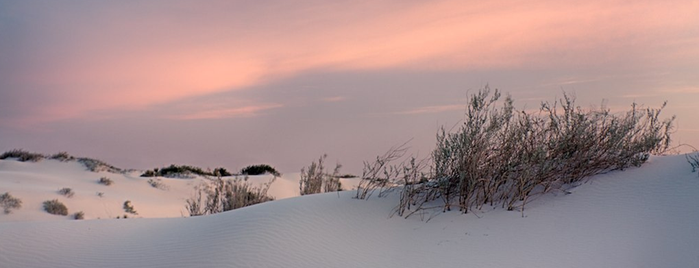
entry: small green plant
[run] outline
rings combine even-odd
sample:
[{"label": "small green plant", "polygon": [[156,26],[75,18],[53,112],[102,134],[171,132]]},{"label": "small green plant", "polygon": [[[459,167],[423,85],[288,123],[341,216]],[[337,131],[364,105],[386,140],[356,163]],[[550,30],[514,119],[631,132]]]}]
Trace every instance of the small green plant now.
[{"label": "small green plant", "polygon": [[73,214],[73,218],[76,220],[83,220],[84,218],[84,212],[80,211]]},{"label": "small green plant", "polygon": [[251,165],[246,167],[242,169],[240,173],[243,175],[256,175],[271,174],[278,177],[282,175],[273,167],[269,165],[265,164],[260,164],[258,165]]},{"label": "small green plant", "polygon": [[12,212],[13,209],[20,209],[21,207],[22,201],[6,192],[6,193],[0,195],[0,205],[1,207],[2,205],[4,214],[8,214]]},{"label": "small green plant", "polygon": [[50,200],[43,202],[43,206],[45,210],[46,211],[51,214],[56,215],[62,215],[64,216],[68,215],[68,210],[66,206],[62,203],[56,199],[52,200]]},{"label": "small green plant", "polygon": [[[136,215],[138,214],[136,210],[134,209],[133,205],[132,205],[130,200],[128,200],[124,202],[123,207],[124,211],[128,213]],[[126,214],[125,217],[123,218],[126,218]]]},{"label": "small green plant", "polygon": [[59,190],[58,189],[58,193],[65,196],[69,198],[71,198],[73,197],[75,193],[73,192],[71,188],[63,188]]},{"label": "small green plant", "polygon": [[111,178],[105,177],[101,177],[99,181],[97,182],[104,185],[109,186],[113,184],[113,180],[109,179]]}]

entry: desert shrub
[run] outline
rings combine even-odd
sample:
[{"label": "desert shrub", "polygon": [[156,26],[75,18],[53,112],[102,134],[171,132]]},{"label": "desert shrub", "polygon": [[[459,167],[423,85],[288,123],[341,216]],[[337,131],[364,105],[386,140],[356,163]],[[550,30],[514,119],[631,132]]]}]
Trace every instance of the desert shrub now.
[{"label": "desert shrub", "polygon": [[219,177],[202,184],[197,187],[197,192],[195,197],[188,199],[185,207],[191,216],[197,216],[218,213],[273,200],[275,199],[267,195],[270,186],[275,181],[276,177],[259,187],[253,186],[247,181],[247,177],[242,178],[223,179]]},{"label": "desert shrub", "polygon": [[158,176],[158,174],[157,169],[153,170],[147,170],[140,176],[143,177],[154,177]]},{"label": "desert shrub", "polygon": [[113,184],[113,180],[109,179],[111,178],[105,177],[101,177],[98,182],[99,183],[104,185],[109,186]]},{"label": "desert shrub", "polygon": [[74,196],[75,192],[73,192],[71,188],[63,188],[59,190],[58,189],[58,193],[69,198],[72,198]]},{"label": "desert shrub", "polygon": [[213,176],[220,176],[224,177],[230,176],[234,175],[232,174],[224,168],[222,167],[218,168],[215,168],[212,173]]},{"label": "desert shrub", "polygon": [[171,178],[190,178],[194,175],[207,176],[231,176],[232,174],[228,172],[225,168],[217,168],[212,171],[205,171],[199,167],[184,165],[176,165],[172,164],[172,165],[160,169],[156,168],[152,170],[148,170],[143,173],[140,177],[155,177],[159,176]]},{"label": "desert shrub", "polygon": [[368,199],[377,189],[380,190],[380,196],[394,188],[397,184],[396,182],[401,170],[400,165],[391,164],[404,156],[407,150],[405,146],[407,143],[404,144],[390,148],[386,153],[380,156],[377,156],[375,160],[370,162],[365,161],[362,176],[357,188],[356,198],[361,199]]},{"label": "desert shrub", "polygon": [[162,180],[158,179],[154,179],[150,178],[152,179],[148,179],[147,183],[153,187],[154,188],[162,190],[168,190],[169,188],[167,185],[162,182]]},{"label": "desert shrub", "polygon": [[83,220],[84,218],[84,212],[80,211],[78,212],[77,212],[73,214],[73,218],[76,220]]},{"label": "desert shrub", "polygon": [[45,210],[46,211],[51,214],[58,215],[62,215],[64,216],[68,215],[68,210],[66,206],[62,203],[56,199],[52,200],[48,200],[42,203]]},{"label": "desert shrub", "polygon": [[45,156],[41,154],[28,152],[21,149],[14,149],[3,153],[0,157],[2,160],[10,158],[14,158],[21,162],[37,162],[44,159],[46,157]]},{"label": "desert shrub", "polygon": [[70,155],[66,152],[60,152],[50,156],[49,158],[54,160],[58,160],[62,162],[66,162],[74,160],[76,158]]},{"label": "desert shrub", "polygon": [[328,155],[324,154],[317,161],[313,161],[310,166],[301,169],[301,178],[299,182],[300,195],[314,194],[328,192],[342,191],[339,177],[341,166],[338,162],[332,174],[325,171],[324,162]]},{"label": "desert shrub", "polygon": [[133,205],[132,205],[130,200],[126,200],[123,205],[123,208],[126,213],[128,213],[136,215],[138,214],[136,210],[134,209]]},{"label": "desert shrub", "polygon": [[1,207],[2,205],[4,214],[8,214],[12,212],[13,209],[20,209],[22,204],[21,200],[13,196],[8,192],[5,193],[1,195],[0,196],[0,205]]},{"label": "desert shrub", "polygon": [[282,175],[273,167],[269,165],[265,164],[259,164],[257,165],[251,165],[246,167],[242,169],[240,173],[243,175],[256,175],[271,174],[278,177]]},{"label": "desert shrub", "polygon": [[[463,125],[451,133],[441,129],[437,136],[437,145],[432,154],[431,172],[402,192],[399,214],[406,212],[411,204],[417,209],[426,202],[438,199],[442,201],[444,210],[450,210],[453,205],[464,213],[487,204],[492,206],[500,204],[510,210],[517,208],[523,210],[530,196],[555,190],[566,184],[576,183],[589,176],[613,170],[621,170],[631,166],[638,166],[645,162],[651,154],[660,153],[668,149],[674,117],[662,120],[658,117],[665,105],[658,109],[640,108],[635,103],[627,113],[613,114],[605,107],[595,110],[585,110],[575,104],[574,99],[565,94],[563,99],[553,103],[543,102],[538,112],[530,113],[515,110],[512,99],[508,96],[500,102],[501,95],[496,89],[493,95],[487,87],[469,98]],[[389,184],[409,185],[395,176],[389,176]],[[362,176],[370,182],[374,176]]]}]

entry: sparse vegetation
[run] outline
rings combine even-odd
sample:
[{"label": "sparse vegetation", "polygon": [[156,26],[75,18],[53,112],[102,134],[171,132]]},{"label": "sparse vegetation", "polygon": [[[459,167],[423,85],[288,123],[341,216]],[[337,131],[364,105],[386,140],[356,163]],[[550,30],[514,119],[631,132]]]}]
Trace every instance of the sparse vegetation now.
[{"label": "sparse vegetation", "polygon": [[184,165],[179,166],[174,164],[160,169],[156,168],[152,170],[148,170],[143,173],[140,177],[156,177],[158,176],[172,178],[190,178],[194,175],[207,176],[232,176],[225,168],[217,168],[212,171],[205,171],[201,168],[192,166]]},{"label": "sparse vegetation", "polygon": [[66,206],[62,203],[56,199],[52,200],[50,200],[43,202],[43,206],[45,210],[46,211],[51,214],[64,216],[68,215],[68,210]]},{"label": "sparse vegetation", "polygon": [[50,156],[50,159],[62,161],[61,162],[73,161],[76,158],[70,155],[66,152],[60,152]]},{"label": "sparse vegetation", "polygon": [[163,183],[161,179],[156,179],[150,178],[152,179],[148,179],[147,183],[150,185],[154,188],[162,190],[167,190],[170,188],[165,184]]},{"label": "sparse vegetation", "polygon": [[43,154],[27,152],[21,149],[13,149],[0,155],[0,159],[16,158],[18,161],[25,162],[37,162],[47,158],[60,161],[62,162],[77,161],[85,166],[89,170],[93,172],[98,172],[105,171],[113,173],[123,173],[123,170],[96,159],[86,158],[77,158],[68,154],[67,152],[60,152],[50,156],[43,155]]},{"label": "sparse vegetation", "polygon": [[14,149],[3,153],[0,157],[2,160],[10,158],[14,158],[21,162],[37,162],[42,160],[46,157],[44,155],[36,153],[32,153],[21,149]]},{"label": "sparse vegetation", "polygon": [[[487,204],[492,206],[501,205],[509,210],[520,209],[523,213],[525,205],[531,196],[559,189],[563,185],[575,183],[595,174],[641,165],[653,154],[661,153],[668,149],[674,117],[662,120],[659,116],[665,105],[658,109],[642,108],[635,104],[625,114],[614,114],[606,107],[595,110],[585,110],[575,104],[574,99],[565,94],[563,99],[553,103],[543,102],[538,112],[516,111],[509,96],[500,102],[501,95],[496,89],[493,95],[487,87],[470,97],[463,125],[454,132],[448,132],[443,129],[437,134],[437,145],[432,155],[431,172],[425,172],[419,161],[414,164],[385,167],[387,160],[395,159],[396,150],[377,160],[375,164],[366,168],[358,192],[358,198],[364,198],[363,192],[385,187],[403,186],[398,211],[398,215],[410,214],[421,208],[424,203],[441,200],[444,210],[450,210],[453,205],[464,213]],[[409,180],[404,179],[405,172],[395,172],[402,168],[410,170]],[[502,102],[501,108],[495,107]],[[381,178],[378,174],[387,174]]]},{"label": "sparse vegetation", "polygon": [[317,162],[313,161],[310,166],[302,168],[301,173],[301,178],[299,182],[300,195],[313,194],[327,192],[333,192],[342,190],[339,177],[341,166],[338,162],[332,174],[325,171],[324,162],[328,155],[324,154],[319,158]]},{"label": "sparse vegetation", "polygon": [[[123,208],[126,213],[128,213],[136,215],[138,214],[136,210],[134,209],[133,205],[132,205],[130,200],[126,200],[123,205]],[[126,215],[123,217],[126,218]]]},{"label": "sparse vegetation", "polygon": [[73,192],[71,188],[63,188],[59,190],[58,189],[58,193],[69,198],[72,198],[74,196],[75,192]]},{"label": "sparse vegetation", "polygon": [[258,175],[271,174],[277,177],[281,176],[281,173],[280,173],[273,167],[269,165],[265,164],[259,164],[257,165],[251,165],[246,167],[242,169],[240,173],[243,175]]},{"label": "sparse vegetation", "polygon": [[81,157],[82,158],[77,158],[77,161],[85,166],[89,171],[96,172],[100,172],[104,171],[112,173],[122,173],[125,171],[121,169],[108,164],[100,160],[96,159]]},{"label": "sparse vegetation", "polygon": [[78,212],[77,212],[73,214],[73,218],[76,220],[83,220],[84,218],[84,212],[80,211]]},{"label": "sparse vegetation", "polygon": [[99,183],[104,185],[109,186],[113,184],[113,180],[109,179],[111,178],[105,177],[101,177],[98,182]]},{"label": "sparse vegetation", "polygon": [[185,207],[191,216],[197,216],[218,213],[273,200],[275,199],[267,195],[270,186],[275,181],[276,177],[259,187],[252,186],[247,180],[247,177],[243,178],[223,179],[219,177],[197,187],[197,192],[195,197],[188,199]]},{"label": "sparse vegetation", "polygon": [[8,192],[5,193],[1,195],[0,196],[0,205],[1,207],[2,205],[4,214],[9,214],[13,211],[11,210],[19,209],[21,208],[22,202],[20,199],[13,196]]}]

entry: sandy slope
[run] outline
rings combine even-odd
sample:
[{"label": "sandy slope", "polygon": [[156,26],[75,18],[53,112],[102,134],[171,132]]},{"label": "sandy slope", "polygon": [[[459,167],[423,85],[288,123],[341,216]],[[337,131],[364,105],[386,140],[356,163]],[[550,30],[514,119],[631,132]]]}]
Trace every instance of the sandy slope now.
[{"label": "sandy slope", "polygon": [[550,194],[536,199],[528,207],[523,218],[519,212],[509,212],[498,208],[462,216],[459,212],[437,213],[428,221],[421,221],[419,216],[406,219],[388,216],[396,203],[395,196],[383,199],[357,200],[351,198],[352,193],[314,195],[271,202],[216,215],[191,218],[70,221],[0,222],[0,267],[311,267],[699,267],[699,209],[699,178],[693,174],[682,156],[654,157],[643,167],[597,176],[585,184],[571,190],[572,194]]},{"label": "sandy slope", "polygon": [[[59,220],[69,220],[70,216],[65,217],[48,214],[43,209],[42,203],[47,200],[57,199],[68,207],[70,214],[83,210],[86,219],[106,219],[127,216],[131,218],[155,218],[188,216],[185,207],[185,200],[194,196],[196,186],[200,185],[204,179],[200,177],[185,179],[156,178],[165,187],[153,188],[148,182],[148,178],[139,177],[143,172],[135,171],[124,174],[87,171],[82,164],[75,162],[62,162],[55,160],[44,160],[35,163],[10,160],[0,160],[0,194],[7,192],[23,201],[23,208],[8,215],[0,215],[0,221]],[[291,173],[276,179],[267,193],[277,199],[299,196],[298,184],[299,173]],[[255,185],[259,185],[272,179],[271,174],[261,176],[249,176],[248,181]],[[123,209],[123,205],[126,200],[130,201],[139,215],[126,214]],[[70,198],[58,194],[57,190],[68,187],[76,193]],[[101,177],[109,177],[114,183],[109,186],[97,183]]]}]

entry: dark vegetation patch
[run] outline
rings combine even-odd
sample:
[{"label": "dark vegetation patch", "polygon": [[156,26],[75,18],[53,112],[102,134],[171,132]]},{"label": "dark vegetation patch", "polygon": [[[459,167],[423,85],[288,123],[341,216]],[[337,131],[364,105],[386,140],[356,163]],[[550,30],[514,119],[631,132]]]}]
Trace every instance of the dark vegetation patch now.
[{"label": "dark vegetation patch", "polygon": [[240,173],[243,175],[258,175],[271,174],[277,177],[281,176],[281,173],[279,172],[273,167],[267,164],[260,164],[256,165],[251,165],[246,167],[242,169]]},{"label": "dark vegetation patch", "polygon": [[222,167],[214,169],[213,171],[206,171],[201,168],[193,166],[183,165],[176,165],[172,164],[172,165],[160,169],[156,168],[152,170],[148,170],[143,173],[140,177],[155,177],[182,178],[188,178],[194,175],[207,176],[232,176],[232,174]]}]

